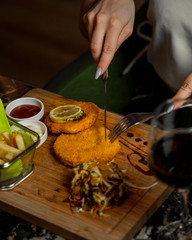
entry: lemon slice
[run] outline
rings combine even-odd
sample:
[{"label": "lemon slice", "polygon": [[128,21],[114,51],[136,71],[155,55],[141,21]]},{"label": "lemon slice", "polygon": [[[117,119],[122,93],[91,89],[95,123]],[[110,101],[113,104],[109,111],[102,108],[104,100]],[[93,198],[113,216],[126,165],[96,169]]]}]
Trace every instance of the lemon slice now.
[{"label": "lemon slice", "polygon": [[58,107],[57,107],[51,110],[49,114],[50,117],[53,122],[63,123],[76,120],[80,118],[83,114],[82,108],[76,105],[63,105]]}]

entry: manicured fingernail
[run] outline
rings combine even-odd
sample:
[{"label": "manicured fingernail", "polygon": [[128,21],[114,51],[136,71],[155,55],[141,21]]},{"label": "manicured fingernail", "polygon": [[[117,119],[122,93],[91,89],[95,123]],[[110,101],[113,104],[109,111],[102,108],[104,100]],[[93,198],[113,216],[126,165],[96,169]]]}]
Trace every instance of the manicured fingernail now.
[{"label": "manicured fingernail", "polygon": [[103,69],[99,68],[96,70],[95,77],[95,79],[97,79],[101,76],[102,70]]}]

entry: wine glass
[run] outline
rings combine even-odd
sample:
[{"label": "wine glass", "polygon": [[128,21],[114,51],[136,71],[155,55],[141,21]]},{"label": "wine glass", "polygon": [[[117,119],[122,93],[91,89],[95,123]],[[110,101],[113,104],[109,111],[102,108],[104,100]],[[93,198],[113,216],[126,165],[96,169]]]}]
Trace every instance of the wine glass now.
[{"label": "wine glass", "polygon": [[[183,198],[183,207],[180,215],[180,219],[164,226],[159,235],[158,239],[168,240],[169,239],[178,239],[185,240],[192,239],[192,219],[189,213],[187,206],[188,195],[189,189],[192,184],[192,98],[188,98],[186,99],[176,99],[178,100],[169,99],[158,106],[154,112],[154,117],[151,123],[150,137],[151,141],[149,157],[149,167],[159,180],[175,188]],[[174,235],[177,238],[173,238]]]}]

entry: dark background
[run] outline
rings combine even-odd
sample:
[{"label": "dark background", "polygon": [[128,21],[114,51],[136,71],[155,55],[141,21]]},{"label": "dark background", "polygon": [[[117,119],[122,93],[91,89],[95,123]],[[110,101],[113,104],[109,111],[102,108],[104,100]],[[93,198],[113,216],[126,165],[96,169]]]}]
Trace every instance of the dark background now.
[{"label": "dark background", "polygon": [[[78,20],[80,4],[81,0],[13,0],[0,0],[0,75],[10,77],[30,84],[39,87],[44,87],[49,80],[58,72],[70,63],[72,62],[89,48],[87,40],[80,33],[78,26]],[[135,0],[137,8],[138,9],[148,0]]]}]

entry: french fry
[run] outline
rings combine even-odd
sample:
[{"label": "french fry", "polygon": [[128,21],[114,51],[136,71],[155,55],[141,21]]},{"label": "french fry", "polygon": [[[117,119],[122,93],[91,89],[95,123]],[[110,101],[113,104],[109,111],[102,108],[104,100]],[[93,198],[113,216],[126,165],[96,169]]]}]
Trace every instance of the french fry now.
[{"label": "french fry", "polygon": [[0,134],[0,141],[4,141],[4,138],[1,132]]},{"label": "french fry", "polygon": [[10,145],[13,147],[17,148],[16,141],[15,142],[15,138],[17,134],[18,133],[12,132],[11,141]]},{"label": "french fry", "polygon": [[7,153],[6,152],[0,151],[0,159],[4,159]]},{"label": "french fry", "polygon": [[6,162],[9,161],[11,161],[14,157],[16,155],[10,152],[8,152],[0,151],[0,159]]},{"label": "french fry", "polygon": [[9,152],[15,154],[13,155],[17,155],[22,152],[20,151],[22,150],[20,150],[16,148],[3,143],[0,143],[0,151],[5,152]]},{"label": "french fry", "polygon": [[0,166],[2,163],[1,162],[4,161],[3,163],[8,161],[10,161],[17,155],[14,153],[8,152],[0,150],[0,160],[1,160],[3,161],[0,161]]},{"label": "french fry", "polygon": [[15,155],[13,153],[9,152],[5,155],[5,159],[11,161],[14,157]]},{"label": "french fry", "polygon": [[0,165],[4,164],[6,162],[2,159],[0,159]]},{"label": "french fry", "polygon": [[3,132],[2,131],[1,135],[7,143],[9,146],[11,143],[11,134],[7,131]]},{"label": "french fry", "polygon": [[15,142],[17,147],[20,151],[24,151],[26,149],[22,135],[18,134],[16,135],[15,136]]},{"label": "french fry", "polygon": [[16,156],[22,152],[26,149],[23,137],[21,134],[13,132],[11,135],[9,132],[3,132],[1,133],[0,134],[0,165],[6,163],[4,162],[10,161]]}]

